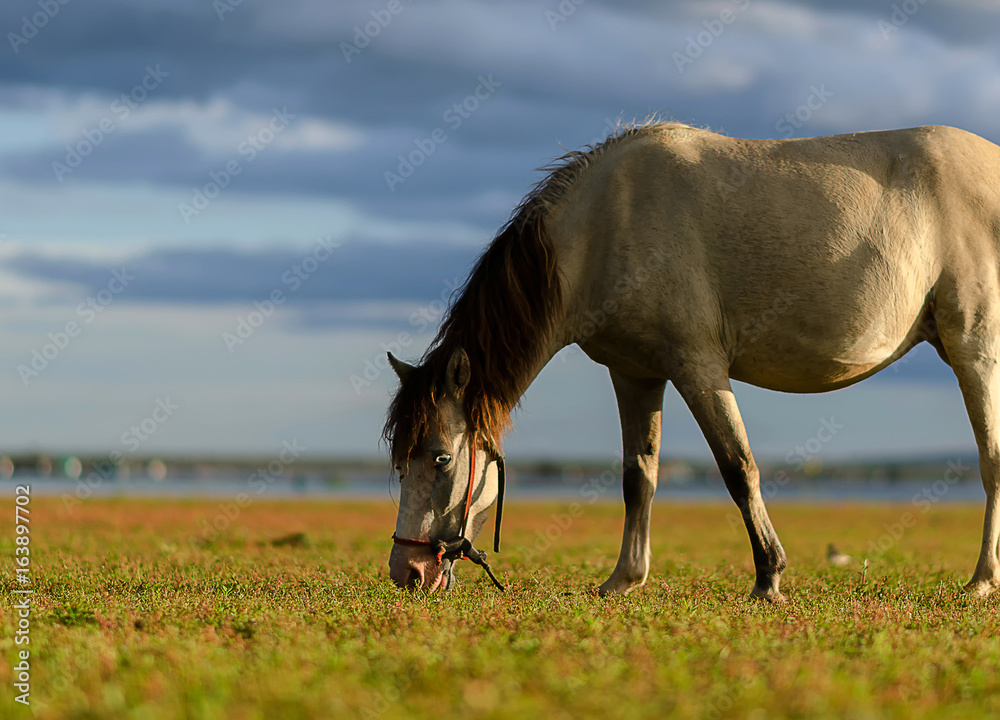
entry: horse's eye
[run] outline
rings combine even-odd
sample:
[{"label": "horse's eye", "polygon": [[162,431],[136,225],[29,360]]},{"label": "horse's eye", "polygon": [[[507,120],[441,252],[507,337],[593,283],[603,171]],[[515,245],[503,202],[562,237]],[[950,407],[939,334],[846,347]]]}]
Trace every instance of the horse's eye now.
[{"label": "horse's eye", "polygon": [[435,457],[434,463],[436,468],[442,468],[451,463],[452,455],[444,453],[446,454],[441,454]]}]

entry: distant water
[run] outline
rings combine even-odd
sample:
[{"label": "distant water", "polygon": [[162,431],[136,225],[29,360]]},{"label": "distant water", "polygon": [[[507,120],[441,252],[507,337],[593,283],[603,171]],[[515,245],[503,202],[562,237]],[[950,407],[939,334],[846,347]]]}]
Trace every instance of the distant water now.
[{"label": "distant water", "polygon": [[[11,496],[17,484],[30,484],[32,495],[48,496],[109,497],[232,498],[241,493],[271,499],[324,498],[329,499],[382,499],[399,498],[399,483],[390,483],[387,475],[357,474],[332,483],[325,478],[316,476],[276,479],[258,494],[258,486],[250,486],[246,478],[222,477],[195,479],[168,477],[159,481],[143,478],[105,480],[91,489],[82,481],[21,475],[0,481],[0,496]],[[764,486],[765,498],[768,502],[817,503],[877,502],[908,503],[921,496],[935,503],[983,503],[986,495],[978,478],[951,484],[939,479],[895,481],[877,480],[791,480],[782,487]],[[521,475],[507,487],[507,498],[517,500],[581,502],[608,501],[621,502],[621,479],[605,484],[595,477],[571,483],[555,477]],[[677,485],[661,481],[656,496],[660,502],[731,502],[722,480],[718,479]]]}]

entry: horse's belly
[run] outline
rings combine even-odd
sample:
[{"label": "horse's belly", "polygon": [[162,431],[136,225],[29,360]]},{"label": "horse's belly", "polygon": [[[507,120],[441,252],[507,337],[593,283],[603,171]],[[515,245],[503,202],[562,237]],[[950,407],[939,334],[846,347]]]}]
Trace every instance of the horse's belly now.
[{"label": "horse's belly", "polygon": [[891,362],[891,356],[878,363],[850,363],[819,359],[804,366],[800,363],[793,367],[774,364],[772,357],[758,364],[745,362],[733,367],[730,374],[732,379],[768,389],[792,393],[811,393],[824,392],[844,387],[870,376]]},{"label": "horse's belly", "polygon": [[822,392],[846,386],[872,375],[902,356],[919,340],[914,328],[891,323],[887,316],[872,319],[864,325],[846,328],[841,332],[822,337],[813,336],[806,330],[797,330],[794,322],[785,322],[740,336],[732,353],[730,375],[733,379],[773,390],[801,393]]}]

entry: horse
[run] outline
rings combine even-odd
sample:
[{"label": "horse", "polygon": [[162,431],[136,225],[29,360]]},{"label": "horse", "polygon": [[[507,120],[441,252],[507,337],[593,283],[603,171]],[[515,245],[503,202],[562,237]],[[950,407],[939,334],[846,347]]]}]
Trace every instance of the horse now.
[{"label": "horse", "polygon": [[401,383],[389,405],[383,434],[402,488],[389,569],[395,585],[433,590],[451,586],[455,560],[466,556],[483,564],[486,555],[471,547],[502,487],[501,440],[521,395],[556,352],[573,342],[610,372],[621,422],[625,519],[620,553],[612,574],[598,587],[601,595],[628,593],[646,582],[650,565],[649,522],[657,482],[663,397],[667,381],[675,385],[704,435],[748,532],[755,570],[752,597],[783,603],[779,584],[787,559],[762,499],[758,472],[730,380],[788,393],[817,393],[846,387],[878,373],[923,341],[931,344],[957,377],[978,448],[980,472],[987,498],[982,543],[968,592],[982,598],[1000,585],[1000,147],[963,130],[939,126],[784,140],[745,140],[671,122],[633,125],[554,162],[480,256],[417,366],[388,356]]}]

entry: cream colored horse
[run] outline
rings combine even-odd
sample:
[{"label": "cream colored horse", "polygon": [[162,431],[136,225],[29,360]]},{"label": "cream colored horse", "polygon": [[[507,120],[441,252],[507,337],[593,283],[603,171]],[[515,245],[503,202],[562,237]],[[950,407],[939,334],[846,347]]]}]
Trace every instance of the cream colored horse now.
[{"label": "cream colored horse", "polygon": [[[465,533],[460,518],[470,512],[472,541],[496,496],[495,448],[517,400],[557,350],[573,342],[610,371],[619,406],[624,452],[625,525],[620,557],[601,593],[625,593],[645,582],[649,568],[649,517],[657,479],[662,399],[666,381],[674,382],[700,426],[747,527],[756,570],[755,597],[782,601],[778,582],[787,562],[759,492],[759,474],[729,381],[733,379],[784,392],[817,393],[844,387],[882,370],[923,340],[931,343],[957,375],[976,439],[987,500],[982,546],[968,591],[983,597],[999,585],[1000,492],[1000,147],[969,133],[943,126],[779,141],[743,140],[671,123],[629,129],[596,147],[566,156],[525,200],[482,257],[418,368],[391,358],[402,382],[389,413],[385,432],[403,483],[396,536],[430,543]],[[390,576],[399,584],[437,588],[451,582],[451,564],[416,544],[396,544],[390,558]]]}]

